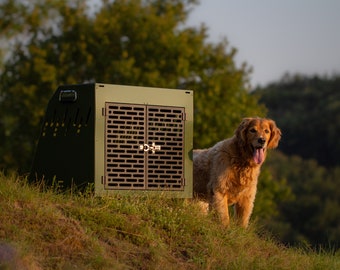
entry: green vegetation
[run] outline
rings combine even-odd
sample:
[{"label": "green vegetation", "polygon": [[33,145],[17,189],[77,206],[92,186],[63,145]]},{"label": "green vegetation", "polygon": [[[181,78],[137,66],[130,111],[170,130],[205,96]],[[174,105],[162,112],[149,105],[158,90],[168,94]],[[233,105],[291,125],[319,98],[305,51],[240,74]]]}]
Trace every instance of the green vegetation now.
[{"label": "green vegetation", "polygon": [[211,217],[202,214],[197,203],[183,200],[131,195],[126,197],[93,197],[90,192],[80,194],[76,192],[60,193],[57,186],[43,191],[43,185],[30,186],[25,180],[14,175],[8,176],[0,175],[0,233],[2,243],[15,249],[17,263],[30,269],[183,269],[338,269],[340,265],[340,253],[332,256],[322,252],[318,253],[283,247],[258,232],[252,225],[248,231],[232,225],[230,229],[224,229]]},{"label": "green vegetation", "polygon": [[[330,78],[295,76],[286,76],[280,81],[258,89],[250,94],[249,76],[252,70],[245,64],[237,66],[234,61],[237,51],[226,39],[216,44],[206,41],[209,33],[205,24],[197,28],[184,25],[197,0],[133,0],[97,1],[101,5],[91,9],[87,4],[91,1],[66,0],[32,1],[2,0],[0,7],[0,170],[15,170],[21,175],[29,171],[44,112],[48,101],[58,85],[91,82],[190,89],[195,91],[194,148],[208,147],[232,134],[243,116],[267,116],[275,120],[284,133],[278,151],[271,151],[261,173],[253,217],[258,225],[283,244],[326,249],[334,253],[338,252],[340,235],[340,172],[338,135],[340,131],[340,80],[338,75]],[[275,261],[266,260],[261,246],[268,246],[280,255],[293,252],[257,237],[254,231],[244,232],[234,228],[226,232],[204,217],[199,216],[200,223],[188,238],[197,239],[189,243],[161,226],[162,217],[152,222],[146,216],[155,212],[154,206],[163,204],[167,210],[189,213],[190,220],[199,215],[192,207],[177,201],[156,201],[152,198],[129,198],[99,199],[57,195],[49,191],[40,193],[18,180],[2,177],[0,185],[4,188],[1,192],[1,226],[9,226],[0,232],[0,238],[13,243],[23,255],[39,263],[43,260],[58,261],[59,244],[68,243],[76,250],[67,255],[73,263],[79,255],[79,262],[90,266],[84,258],[98,255],[97,262],[104,261],[109,265],[114,258],[124,266],[123,258],[140,258],[147,249],[149,253],[144,258],[148,264],[183,265],[176,259],[183,258],[184,268],[197,267],[200,260],[203,268],[241,267],[242,262],[245,266],[268,263],[268,268],[274,268]],[[113,229],[95,229],[106,214],[111,221],[103,220],[109,228],[112,221],[112,212],[117,219]],[[318,265],[298,252],[298,259],[288,259],[290,263]],[[261,255],[244,259],[245,245]],[[57,238],[48,234],[59,227],[64,238]],[[119,202],[125,207],[131,206],[130,210],[117,210],[114,204]],[[40,246],[38,239],[50,239],[49,246]],[[237,246],[231,246],[230,234],[237,239]],[[208,233],[195,238],[205,228],[209,228]],[[43,220],[47,220],[54,229],[45,227]],[[22,223],[32,227],[21,231]],[[220,266],[223,257],[231,260]],[[133,241],[146,241],[146,247]],[[83,244],[72,236],[85,239]],[[150,233],[140,238],[141,231]],[[219,236],[209,240],[207,235]],[[222,252],[215,246],[223,246]],[[160,244],[153,246],[153,240]],[[120,247],[114,245],[119,240]],[[181,253],[181,244],[185,252]],[[153,205],[146,207],[146,202]]]},{"label": "green vegetation", "polygon": [[206,147],[232,134],[242,117],[252,115],[265,115],[265,109],[258,105],[256,98],[248,95],[249,67],[245,64],[239,67],[235,63],[236,49],[229,46],[226,40],[216,44],[207,42],[208,32],[204,25],[198,28],[186,27],[185,22],[190,11],[198,1],[190,0],[165,1],[161,0],[106,1],[102,0],[101,6],[91,12],[85,1],[66,0],[32,1],[5,0],[0,2],[0,42],[8,46],[3,46],[3,54],[8,56],[0,65],[0,140],[5,143],[0,146],[0,168],[13,168],[25,173],[30,169],[34,148],[40,129],[40,124],[48,101],[58,85],[92,82],[171,88],[191,89],[195,90],[195,131],[194,139],[196,147]]},{"label": "green vegetation", "polygon": [[271,220],[265,221],[266,226],[280,241],[294,245],[300,245],[307,242],[315,247],[322,246],[330,250],[337,250],[340,246],[340,194],[339,190],[340,180],[340,150],[338,140],[340,125],[339,117],[340,107],[339,91],[340,87],[340,76],[326,77],[294,75],[287,74],[278,82],[273,83],[261,89],[256,89],[255,94],[259,96],[261,101],[268,109],[268,117],[275,119],[283,134],[279,148],[282,153],[273,152],[268,159],[264,167],[268,169],[273,179],[280,180],[290,188],[290,197],[276,205],[279,214]]},{"label": "green vegetation", "polygon": [[337,142],[340,128],[340,76],[324,77],[316,76],[291,75],[287,74],[279,81],[268,85],[262,88],[256,89],[255,93],[260,97],[260,101],[268,108],[269,116],[274,118],[283,131],[285,137],[279,148],[287,155],[298,155],[306,159],[315,159],[319,164],[328,168],[340,165],[339,152],[340,154],[340,146]]}]

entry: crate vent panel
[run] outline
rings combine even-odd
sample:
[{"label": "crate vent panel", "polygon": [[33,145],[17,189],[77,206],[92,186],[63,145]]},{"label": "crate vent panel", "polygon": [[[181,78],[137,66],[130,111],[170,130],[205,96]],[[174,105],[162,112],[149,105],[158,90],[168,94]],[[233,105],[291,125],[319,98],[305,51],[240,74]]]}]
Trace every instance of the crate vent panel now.
[{"label": "crate vent panel", "polygon": [[105,189],[113,189],[180,190],[184,189],[184,108],[178,107],[171,107],[113,103],[106,103],[105,114],[106,118],[105,143],[105,173]]}]

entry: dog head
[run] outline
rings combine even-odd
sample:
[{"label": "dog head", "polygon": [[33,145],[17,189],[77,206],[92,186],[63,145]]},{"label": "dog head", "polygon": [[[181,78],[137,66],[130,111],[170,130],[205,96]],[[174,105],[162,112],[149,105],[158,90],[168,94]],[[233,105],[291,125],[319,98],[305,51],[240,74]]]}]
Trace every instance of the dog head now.
[{"label": "dog head", "polygon": [[256,164],[262,164],[266,156],[267,149],[277,148],[278,144],[281,137],[281,131],[276,125],[274,121],[270,119],[260,118],[244,118],[235,133],[236,137],[244,149],[245,148],[252,155],[253,159]]}]

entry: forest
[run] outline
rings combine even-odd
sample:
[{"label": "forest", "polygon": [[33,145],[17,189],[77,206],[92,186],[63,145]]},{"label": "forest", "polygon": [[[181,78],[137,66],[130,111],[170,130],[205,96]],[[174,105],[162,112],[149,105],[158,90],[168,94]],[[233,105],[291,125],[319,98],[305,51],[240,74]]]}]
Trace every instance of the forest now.
[{"label": "forest", "polygon": [[59,85],[91,82],[187,89],[193,89],[195,101],[194,148],[208,147],[232,134],[243,117],[250,116],[268,117],[274,119],[282,131],[283,135],[279,148],[270,153],[261,173],[253,218],[253,222],[284,244],[326,249],[335,251],[339,248],[340,230],[340,169],[338,135],[340,131],[340,75],[329,77],[324,76],[284,75],[280,81],[254,89],[250,84],[251,69],[246,62],[238,67],[235,61],[237,48],[232,47],[226,38],[218,43],[208,42],[209,30],[204,24],[198,27],[187,27],[185,23],[192,9],[199,3],[194,0],[164,1],[160,0],[102,1],[98,8],[90,8],[89,1],[64,0],[51,0],[46,3],[36,0],[27,2],[11,0],[0,1],[0,124],[0,170],[7,171],[15,170],[24,175],[29,171],[46,106],[51,96]]},{"label": "forest", "polygon": [[252,94],[260,96],[259,102],[265,105],[268,110],[268,117],[275,119],[283,134],[278,153],[273,154],[266,165],[275,179],[284,179],[287,183],[293,196],[291,200],[279,205],[277,234],[281,235],[281,240],[287,243],[294,243],[303,242],[335,248],[339,248],[340,230],[340,212],[339,208],[340,194],[338,187],[340,183],[340,162],[338,158],[340,151],[337,140],[340,129],[340,76],[325,77],[315,76],[310,77],[299,74],[293,75],[285,74],[279,82],[273,83],[265,87],[256,89]]}]

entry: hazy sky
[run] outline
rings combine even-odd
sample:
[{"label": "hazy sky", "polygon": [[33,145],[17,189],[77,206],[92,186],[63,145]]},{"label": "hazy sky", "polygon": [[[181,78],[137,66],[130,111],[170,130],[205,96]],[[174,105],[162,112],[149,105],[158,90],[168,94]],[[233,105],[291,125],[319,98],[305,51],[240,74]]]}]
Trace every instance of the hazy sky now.
[{"label": "hazy sky", "polygon": [[244,62],[253,67],[251,82],[253,86],[279,80],[286,71],[292,74],[299,73],[309,75],[326,75],[340,74],[340,0],[201,0],[200,4],[194,9],[189,18],[188,25],[198,25],[203,22],[209,27],[210,41],[219,42],[225,36],[229,42],[230,46],[237,48],[238,52],[236,59],[238,63]]}]

